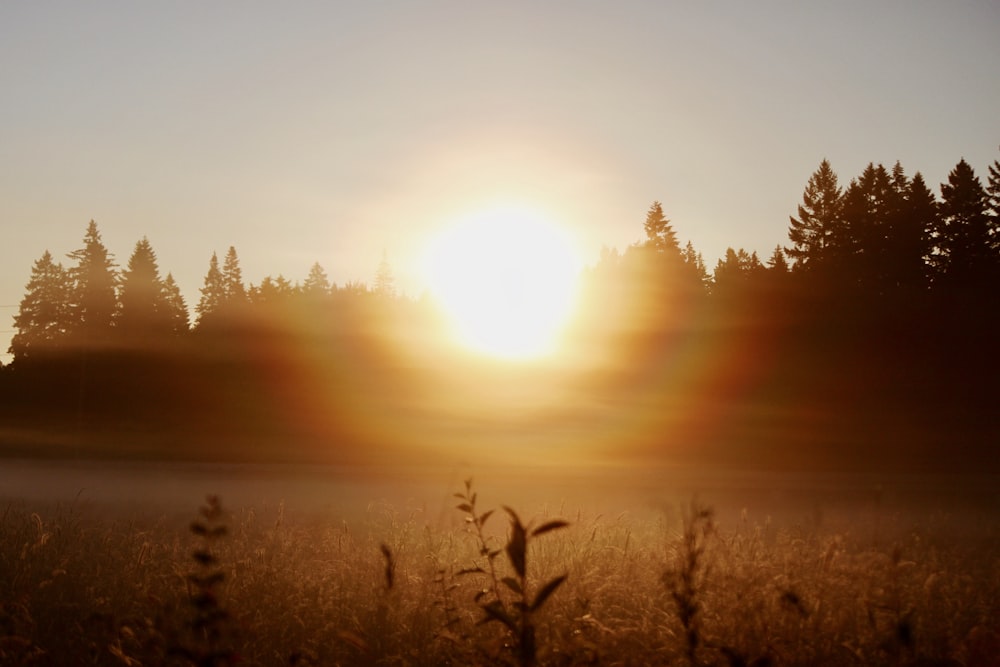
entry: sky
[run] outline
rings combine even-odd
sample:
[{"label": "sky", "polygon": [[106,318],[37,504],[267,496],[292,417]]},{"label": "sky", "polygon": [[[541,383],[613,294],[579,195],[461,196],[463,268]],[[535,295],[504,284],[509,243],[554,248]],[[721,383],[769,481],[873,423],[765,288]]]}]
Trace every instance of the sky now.
[{"label": "sky", "polygon": [[0,352],[5,352],[32,265],[47,249],[68,267],[91,218],[122,267],[142,236],[150,239],[162,273],[172,272],[193,311],[212,254],[235,246],[248,284],[272,275],[299,282],[318,261],[334,282],[372,281],[384,251],[401,290],[415,297],[426,288],[419,273],[421,248],[449,221],[493,205],[514,202],[540,209],[570,230],[587,262],[597,261],[602,245],[622,249],[641,239],[646,210],[658,199],[683,244],[690,240],[712,268],[727,247],[757,250],[764,260],[781,243],[809,176],[826,157],[845,184],[870,162],[901,163],[909,175],[919,170],[934,190],[963,157],[984,177],[1000,149],[1000,2],[846,1],[842,2],[447,1],[297,2],[4,2],[0,8]]}]

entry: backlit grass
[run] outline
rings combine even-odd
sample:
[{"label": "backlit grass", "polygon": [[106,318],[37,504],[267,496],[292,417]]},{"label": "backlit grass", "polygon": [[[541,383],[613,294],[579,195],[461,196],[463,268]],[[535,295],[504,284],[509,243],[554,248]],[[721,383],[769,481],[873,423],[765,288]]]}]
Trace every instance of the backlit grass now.
[{"label": "backlit grass", "polygon": [[1000,651],[1000,540],[993,524],[956,529],[962,518],[939,514],[908,522],[883,517],[878,525],[831,517],[811,525],[780,525],[766,517],[746,516],[724,525],[702,501],[647,519],[518,507],[517,498],[479,498],[467,484],[447,517],[429,516],[422,509],[373,503],[363,516],[288,512],[281,506],[236,508],[192,505],[187,515],[122,519],[79,506],[32,507],[15,502],[0,509],[0,664],[5,665],[460,665],[529,664],[552,665],[810,665],[995,664]]}]

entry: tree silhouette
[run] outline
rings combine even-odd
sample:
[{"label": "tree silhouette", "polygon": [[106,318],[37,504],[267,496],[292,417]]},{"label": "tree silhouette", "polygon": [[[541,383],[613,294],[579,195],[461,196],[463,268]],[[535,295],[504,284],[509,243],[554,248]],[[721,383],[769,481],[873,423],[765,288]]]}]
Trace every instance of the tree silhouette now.
[{"label": "tree silhouette", "polygon": [[682,255],[684,263],[692,275],[693,280],[704,289],[708,289],[711,283],[711,277],[708,272],[704,259],[701,253],[696,251],[691,241],[688,241],[683,250]]},{"label": "tree silhouette", "polygon": [[222,270],[222,284],[225,296],[225,302],[227,306],[234,306],[246,302],[247,298],[247,293],[242,277],[242,272],[235,247],[230,246],[225,257]]},{"label": "tree silhouette", "polygon": [[644,226],[644,230],[646,234],[646,244],[658,254],[663,254],[673,257],[679,256],[681,252],[676,233],[669,221],[665,216],[660,201],[654,201],[648,210]]},{"label": "tree silhouette", "polygon": [[988,168],[988,181],[986,190],[988,198],[988,207],[989,213],[992,219],[990,226],[992,234],[991,241],[995,250],[1000,246],[1000,160],[995,160]]},{"label": "tree silhouette", "polygon": [[171,332],[178,335],[188,332],[190,327],[189,320],[189,314],[186,302],[172,274],[168,273],[163,282],[164,305]]},{"label": "tree silhouette", "polygon": [[155,253],[147,238],[143,237],[136,245],[121,278],[120,307],[118,322],[122,335],[128,338],[171,334],[175,324],[169,310],[164,283],[159,274],[159,269]]},{"label": "tree silhouette", "polygon": [[803,194],[803,202],[798,207],[798,218],[790,217],[790,226],[788,234],[792,246],[786,249],[788,256],[795,260],[795,268],[806,268],[812,265],[819,265],[829,258],[832,244],[840,224],[841,200],[842,192],[838,184],[838,179],[828,160],[824,159],[817,170],[810,177]]},{"label": "tree silhouette", "polygon": [[932,255],[937,277],[942,283],[961,288],[983,287],[995,284],[991,281],[997,277],[999,261],[994,240],[997,236],[997,222],[989,214],[987,192],[972,168],[963,158],[949,174],[948,182],[941,185],[942,199],[934,237],[934,251]]},{"label": "tree silhouette", "polygon": [[922,179],[917,181],[916,191],[906,176],[901,164],[897,160],[890,174],[881,164],[874,168],[871,163],[845,196],[844,215],[849,229],[857,244],[857,265],[854,271],[857,283],[864,287],[869,296],[897,298],[897,293],[902,290],[912,295],[925,288],[925,257],[928,251],[925,216],[931,211],[921,189]]},{"label": "tree silhouette", "polygon": [[14,318],[14,325],[17,331],[13,337],[8,352],[14,356],[15,362],[21,362],[58,347],[62,343],[73,324],[70,306],[71,283],[67,272],[60,263],[56,263],[47,249],[35,263],[17,314]]},{"label": "tree silhouette", "polygon": [[251,286],[247,293],[249,301],[254,305],[276,304],[286,301],[296,293],[296,288],[289,280],[280,275],[276,279],[266,275],[259,286]]},{"label": "tree silhouette", "polygon": [[745,249],[741,248],[737,251],[730,247],[726,251],[725,258],[718,261],[713,273],[714,283],[714,291],[719,294],[738,290],[745,287],[753,280],[760,277],[765,270],[755,251],[748,253]]},{"label": "tree silhouette", "polygon": [[331,286],[325,271],[317,261],[312,266],[302,286],[302,291],[304,295],[315,298],[322,297],[329,295]]},{"label": "tree silhouette", "polygon": [[226,302],[226,292],[218,260],[217,253],[213,252],[209,263],[209,267],[205,277],[203,285],[200,289],[201,296],[195,309],[197,314],[197,327],[203,326],[207,320],[212,318]]},{"label": "tree silhouette", "polygon": [[[869,163],[860,176],[852,180],[842,196],[841,214],[843,234],[835,234],[834,243],[840,276],[866,291],[870,295],[883,293],[888,279],[885,274],[888,267],[889,244],[895,232],[894,228],[904,192],[895,188],[889,173],[882,164]],[[896,176],[902,179],[905,189],[905,179],[900,169]]]},{"label": "tree silhouette", "polygon": [[937,223],[938,205],[936,198],[926,184],[920,172],[916,172],[907,185],[894,228],[895,232],[891,245],[888,260],[891,264],[895,285],[901,292],[900,298],[905,298],[909,295],[926,291],[929,285],[929,266],[928,262],[931,251],[931,234]]},{"label": "tree silhouette", "polygon": [[775,273],[781,275],[786,274],[790,271],[785,252],[780,244],[775,247],[767,263],[768,269]]},{"label": "tree silhouette", "polygon": [[72,282],[72,294],[71,301],[75,325],[84,345],[90,345],[105,339],[110,331],[117,308],[116,284],[118,278],[113,258],[103,243],[95,221],[91,220],[88,225],[82,248],[72,252],[67,255],[78,263],[68,271]]}]

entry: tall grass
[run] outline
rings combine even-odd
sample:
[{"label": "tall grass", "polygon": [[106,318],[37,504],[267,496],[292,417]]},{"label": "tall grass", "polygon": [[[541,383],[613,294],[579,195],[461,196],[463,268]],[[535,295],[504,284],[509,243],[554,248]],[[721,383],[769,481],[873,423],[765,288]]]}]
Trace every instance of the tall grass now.
[{"label": "tall grass", "polygon": [[472,480],[465,481],[465,492],[454,494],[461,502],[455,508],[465,514],[465,521],[469,525],[481,559],[486,563],[488,569],[474,562],[472,566],[460,570],[458,574],[473,575],[482,574],[491,588],[478,590],[472,599],[485,613],[481,623],[498,622],[508,631],[514,656],[521,667],[531,667],[537,663],[538,657],[535,617],[548,600],[566,580],[567,574],[555,576],[543,584],[534,586],[538,590],[530,592],[528,571],[529,555],[528,544],[540,536],[568,526],[568,522],[561,519],[550,519],[535,527],[531,521],[525,526],[516,511],[509,507],[503,506],[510,519],[510,528],[503,552],[507,557],[510,573],[505,575],[496,566],[502,549],[492,547],[485,531],[485,524],[495,510],[477,513],[476,505],[478,496],[472,489]]},{"label": "tall grass", "polygon": [[[980,525],[976,534],[949,530],[962,518],[937,516],[910,525],[882,517],[877,543],[869,525],[828,517],[820,526],[783,525],[750,515],[727,526],[704,504],[649,520],[574,513],[566,520],[540,512],[484,510],[470,483],[462,489],[452,521],[429,520],[420,509],[373,504],[362,518],[290,512],[280,506],[244,508],[229,512],[209,502],[192,530],[190,516],[114,519],[83,506],[32,507],[15,503],[0,508],[0,665],[97,665],[226,664],[236,658],[241,665],[701,665],[996,665],[1000,649],[1000,540],[993,524]],[[499,507],[515,499],[490,499],[486,507]]]}]

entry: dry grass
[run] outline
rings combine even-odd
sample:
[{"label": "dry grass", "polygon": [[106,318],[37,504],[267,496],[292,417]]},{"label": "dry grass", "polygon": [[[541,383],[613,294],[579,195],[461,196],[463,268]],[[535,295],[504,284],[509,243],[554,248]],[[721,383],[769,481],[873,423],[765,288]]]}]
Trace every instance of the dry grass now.
[{"label": "dry grass", "polygon": [[[645,520],[566,512],[567,516],[502,512],[499,499],[471,502],[474,489],[466,486],[458,509],[443,523],[416,509],[374,503],[363,517],[287,513],[282,506],[249,508],[202,517],[200,525],[218,539],[190,531],[191,516],[121,520],[72,505],[42,509],[14,503],[0,510],[0,665],[159,665],[164,664],[321,665],[685,665],[992,665],[1000,653],[1000,539],[993,524],[957,532],[955,518],[937,515],[913,523],[885,520],[879,526],[828,519],[818,526],[777,525],[766,517],[749,517],[723,526],[706,505],[693,504],[680,513]],[[493,518],[477,520],[495,506]]]}]

